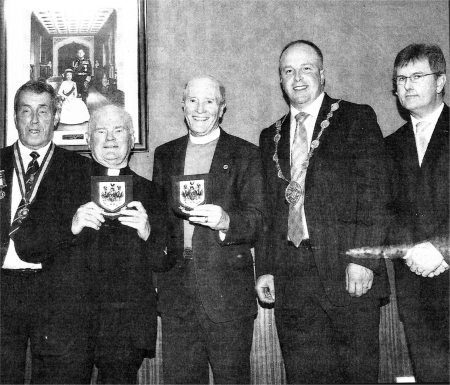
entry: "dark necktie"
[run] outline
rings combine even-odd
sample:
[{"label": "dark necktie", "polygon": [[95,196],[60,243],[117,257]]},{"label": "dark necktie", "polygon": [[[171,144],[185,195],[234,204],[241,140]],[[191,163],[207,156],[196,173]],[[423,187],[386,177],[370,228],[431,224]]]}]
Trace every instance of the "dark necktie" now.
[{"label": "dark necktie", "polygon": [[[37,152],[33,151],[30,155],[32,159],[28,165],[27,170],[24,176],[25,188],[25,194],[29,193],[33,184],[34,179],[39,169],[39,165],[36,159],[40,156]],[[25,216],[26,218],[26,213],[21,215],[24,211],[22,210],[26,207],[26,203],[23,196],[16,211],[13,222],[11,225],[9,235],[13,239],[14,234],[20,226]]]},{"label": "dark necktie", "polygon": [[[295,116],[297,123],[292,148],[291,156],[292,160],[291,171],[291,179],[299,184],[304,192],[306,170],[304,170],[303,164],[307,158],[308,152],[308,144],[306,127],[304,123],[309,115],[303,112],[301,112]],[[304,238],[304,231],[302,217],[302,211],[304,200],[303,195],[296,204],[289,206],[288,229],[288,236],[297,248]]]}]

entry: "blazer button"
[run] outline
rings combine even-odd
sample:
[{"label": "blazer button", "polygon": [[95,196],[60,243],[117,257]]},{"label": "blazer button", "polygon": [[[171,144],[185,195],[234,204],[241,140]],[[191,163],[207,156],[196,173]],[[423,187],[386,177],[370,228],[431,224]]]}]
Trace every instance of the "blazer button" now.
[{"label": "blazer button", "polygon": [[227,170],[229,166],[228,165],[224,165],[223,168],[225,170]]}]

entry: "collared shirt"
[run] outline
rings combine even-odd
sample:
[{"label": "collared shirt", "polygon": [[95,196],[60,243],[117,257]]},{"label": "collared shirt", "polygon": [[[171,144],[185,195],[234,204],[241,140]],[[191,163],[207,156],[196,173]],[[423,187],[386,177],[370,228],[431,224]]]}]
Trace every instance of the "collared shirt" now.
[{"label": "collared shirt", "polygon": [[290,118],[290,147],[292,152],[292,146],[294,138],[296,127],[296,116],[299,112],[303,112],[309,115],[304,123],[306,128],[308,141],[308,149],[311,143],[315,125],[324,97],[324,93],[321,93],[314,102],[307,107],[301,111],[297,109],[291,105],[290,110],[291,115]]},{"label": "collared shirt", "polygon": [[[10,239],[9,245],[2,268],[13,269],[24,269],[28,268],[33,269],[38,269],[43,268],[41,264],[28,263],[20,259],[15,250],[14,241]],[[24,166],[25,170],[33,158],[30,156],[31,152],[35,151],[40,155],[36,160],[40,167],[51,144],[51,141],[45,146],[37,150],[31,150],[23,145],[19,139],[18,145],[23,166]],[[16,172],[14,170],[11,193],[11,223],[13,222],[15,214],[22,198],[22,197],[18,181],[18,177]]]},{"label": "collared shirt", "polygon": [[414,118],[411,114],[411,120],[413,127],[414,133],[416,140],[416,147],[418,142],[417,124],[420,122],[429,122],[430,124],[426,129],[426,130],[423,134],[423,139],[425,139],[426,146],[428,146],[429,142],[434,131],[435,127],[444,107],[444,102],[438,108],[429,115],[424,118],[420,119],[421,120]]},{"label": "collared shirt", "polygon": [[[309,115],[304,123],[307,132],[308,146],[308,150],[311,144],[313,135],[314,129],[317,119],[324,97],[324,93],[321,93],[311,104],[301,111],[306,113]],[[292,155],[292,146],[294,138],[297,123],[295,117],[300,111],[291,105],[290,108],[291,117],[290,118],[290,141],[291,157]],[[304,233],[304,239],[309,238],[309,234],[307,226],[305,211],[303,205],[302,210],[302,218]]]}]

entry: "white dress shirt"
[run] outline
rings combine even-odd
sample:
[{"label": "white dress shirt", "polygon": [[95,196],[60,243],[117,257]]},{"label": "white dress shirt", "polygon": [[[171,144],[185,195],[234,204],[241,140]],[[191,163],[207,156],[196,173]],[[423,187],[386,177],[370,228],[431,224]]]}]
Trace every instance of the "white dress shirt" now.
[{"label": "white dress shirt", "polygon": [[[303,112],[308,114],[308,116],[304,123],[307,132],[308,148],[309,150],[311,144],[315,125],[317,120],[318,114],[322,104],[324,96],[324,93],[321,93],[317,99],[312,103],[304,109],[298,110],[291,105],[290,108],[290,143],[291,163],[292,161],[292,148],[296,127],[297,122],[295,118],[299,112]],[[302,206],[302,218],[304,233],[304,239],[309,238],[309,233],[308,231],[305,213],[304,206]]]},{"label": "white dress shirt", "polygon": [[[28,263],[20,259],[15,250],[14,241],[10,239],[9,245],[2,268],[9,269],[41,269],[42,265],[40,264]],[[35,150],[31,150],[24,146],[19,139],[18,145],[23,166],[24,166],[25,170],[33,158],[30,156],[31,152],[36,151],[40,156],[36,159],[40,167],[51,143],[50,141],[45,147]],[[20,188],[18,182],[18,177],[16,171],[14,170],[11,192],[11,223],[13,222],[15,214],[22,198]]]},{"label": "white dress shirt", "polygon": [[[415,137],[416,141],[416,147],[419,153],[418,142],[418,135],[417,124],[420,122],[426,122],[431,123],[422,134],[422,139],[424,139],[426,144],[425,148],[427,148],[432,135],[434,131],[435,127],[444,107],[444,103],[442,103],[436,110],[427,116],[419,120],[415,118],[411,115],[411,120],[413,127]],[[419,159],[420,164],[423,159]]]}]

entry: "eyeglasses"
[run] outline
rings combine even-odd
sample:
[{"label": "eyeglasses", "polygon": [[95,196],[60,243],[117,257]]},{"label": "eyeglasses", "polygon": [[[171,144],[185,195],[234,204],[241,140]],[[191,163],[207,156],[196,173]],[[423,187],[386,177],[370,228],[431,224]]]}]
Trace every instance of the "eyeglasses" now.
[{"label": "eyeglasses", "polygon": [[424,77],[427,76],[432,75],[439,74],[439,72],[435,72],[435,73],[424,74],[420,73],[415,73],[408,77],[406,76],[398,76],[393,79],[396,83],[398,85],[402,85],[406,83],[407,79],[410,79],[412,83],[417,83],[422,82]]}]

